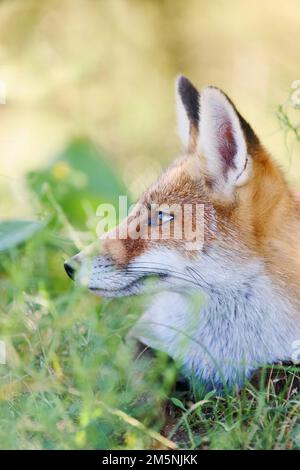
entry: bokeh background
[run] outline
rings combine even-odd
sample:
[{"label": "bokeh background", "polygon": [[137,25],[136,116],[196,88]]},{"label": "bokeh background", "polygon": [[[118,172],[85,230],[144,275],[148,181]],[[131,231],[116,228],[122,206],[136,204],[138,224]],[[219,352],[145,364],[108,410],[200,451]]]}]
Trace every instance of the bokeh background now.
[{"label": "bokeh background", "polygon": [[[300,159],[294,147],[287,146],[276,117],[277,106],[285,101],[292,81],[299,78],[300,10],[299,0],[253,0],[246,2],[235,0],[8,0],[0,2],[0,79],[5,83],[7,92],[6,103],[0,106],[0,218],[24,218],[36,215],[25,176],[31,171],[48,168],[53,179],[75,192],[82,191],[86,194],[85,202],[75,202],[67,212],[73,218],[80,211],[81,224],[94,207],[90,200],[110,199],[117,188],[125,188],[133,200],[156,177],[162,167],[180,151],[180,144],[176,134],[174,99],[174,79],[180,72],[186,75],[200,87],[211,84],[221,87],[227,92],[273,154],[287,170],[288,176],[295,186],[300,184]],[[56,159],[66,159],[65,152],[78,153],[74,171],[73,162],[51,166]],[[85,154],[96,150],[90,172],[94,179],[84,176],[88,163],[84,163]],[[97,149],[87,149],[91,142]]]},{"label": "bokeh background", "polygon": [[[224,89],[283,167],[293,186],[300,189],[300,86],[292,92],[291,83],[300,78],[300,0],[46,0],[2,0],[0,4],[0,180],[0,341],[5,345],[6,359],[0,362],[0,449],[143,449],[151,446],[214,449],[300,449],[300,396],[295,391],[294,380],[296,371],[285,372],[279,395],[274,392],[278,379],[256,391],[248,383],[240,396],[234,393],[219,397],[216,390],[208,392],[193,380],[188,395],[173,388],[178,366],[158,354],[151,363],[132,360],[132,352],[123,339],[145,307],[148,298],[100,299],[74,285],[64,272],[63,261],[95,239],[96,209],[101,202],[117,202],[119,194],[127,194],[132,203],[182,148],[176,133],[174,78],[181,73],[189,77],[199,88],[212,84]],[[163,409],[169,411],[167,426]],[[298,102],[291,103],[291,92]]]}]

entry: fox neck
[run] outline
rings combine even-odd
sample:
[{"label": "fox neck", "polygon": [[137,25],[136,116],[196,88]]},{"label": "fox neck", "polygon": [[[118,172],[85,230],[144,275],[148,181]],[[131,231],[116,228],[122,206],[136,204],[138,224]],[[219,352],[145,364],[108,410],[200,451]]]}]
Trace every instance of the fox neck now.
[{"label": "fox neck", "polygon": [[235,318],[238,312],[240,316],[248,317],[248,314],[258,312],[255,316],[260,315],[261,319],[280,314],[280,319],[284,316],[293,318],[299,308],[298,299],[288,300],[291,298],[289,288],[285,284],[285,278],[278,275],[276,279],[267,271],[263,262],[257,258],[246,260],[246,255],[242,262],[235,260],[233,255],[231,259],[220,256],[220,251],[215,250],[213,254],[204,255],[198,269],[193,269],[195,281],[197,280],[199,287],[207,296],[207,300],[205,310],[210,311],[218,316],[227,313],[230,318]]},{"label": "fox neck", "polygon": [[[211,287],[207,289],[208,299],[200,312],[201,326],[198,331],[198,339],[211,346],[212,354],[224,365],[225,373],[232,377],[239,368],[235,365],[243,363],[242,371],[248,377],[256,367],[280,361],[291,361],[293,353],[294,342],[300,338],[300,324],[296,309],[282,291],[281,287],[274,284],[264,272],[263,268],[258,263],[248,267],[248,272],[236,270],[230,277],[230,285],[218,286],[217,290]],[[188,361],[190,366],[201,363],[196,356],[191,355]]]},{"label": "fox neck", "polygon": [[[204,255],[197,265],[191,266],[195,282],[199,286],[198,291],[205,293],[205,298],[200,306],[195,301],[195,290],[159,293],[133,330],[133,335],[149,346],[162,350],[181,362],[188,374],[194,371],[197,376],[209,381],[220,383],[224,380],[228,383],[238,383],[237,375],[250,376],[251,372],[261,365],[282,361],[290,361],[293,353],[293,342],[300,339],[300,323],[295,306],[290,303],[280,284],[276,285],[266,273],[263,263],[256,260],[241,265],[230,260],[224,261],[215,251],[213,255]],[[219,370],[223,370],[221,376]]]},{"label": "fox neck", "polygon": [[[230,280],[230,285],[225,281],[223,285],[219,284],[216,286],[209,285],[204,286],[203,290],[207,295],[207,299],[201,311],[202,316],[211,320],[215,323],[231,322],[235,322],[235,329],[242,328],[248,332],[256,330],[271,335],[274,327],[282,331],[286,325],[290,332],[294,331],[295,325],[292,327],[297,317],[296,308],[278,285],[275,286],[268,276],[260,270],[258,266],[249,266],[249,273],[242,272],[239,276],[239,271],[235,271],[236,280],[232,274]],[[300,327],[300,320],[297,325]]]}]

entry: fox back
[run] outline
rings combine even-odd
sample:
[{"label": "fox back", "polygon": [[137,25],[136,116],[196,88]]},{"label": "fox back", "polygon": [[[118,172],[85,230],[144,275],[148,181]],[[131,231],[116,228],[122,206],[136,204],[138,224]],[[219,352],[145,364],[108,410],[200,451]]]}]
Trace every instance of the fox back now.
[{"label": "fox back", "polygon": [[[186,375],[193,374],[217,386],[239,384],[259,366],[276,362],[295,360],[300,343],[300,211],[282,171],[269,155],[250,126],[223,92],[215,87],[208,87],[199,92],[186,77],[178,77],[176,90],[179,133],[185,150],[143,195],[124,221],[118,227],[103,235],[97,243],[77,255],[65,264],[68,274],[84,284],[97,295],[111,297],[151,292],[151,302],[132,330],[130,336],[153,348],[162,350],[181,363]],[[146,282],[151,277],[155,282]]]}]

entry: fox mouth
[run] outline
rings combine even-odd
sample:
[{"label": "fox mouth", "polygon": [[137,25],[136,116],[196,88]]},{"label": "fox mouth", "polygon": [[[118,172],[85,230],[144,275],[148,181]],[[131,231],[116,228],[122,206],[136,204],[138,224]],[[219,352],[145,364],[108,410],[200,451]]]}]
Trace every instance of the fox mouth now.
[{"label": "fox mouth", "polygon": [[106,256],[99,256],[95,259],[89,260],[77,260],[76,257],[65,263],[65,269],[68,275],[78,284],[100,297],[106,297],[110,298],[143,294],[152,294],[155,292],[171,288],[181,292],[188,288],[193,289],[199,289],[199,283],[196,274],[193,274],[192,269],[185,265],[176,270],[174,261],[168,257],[166,262],[163,258],[170,252],[159,252],[156,258],[148,259],[137,259],[123,267],[115,266],[110,257]]},{"label": "fox mouth", "polygon": [[140,293],[140,290],[143,285],[145,280],[150,279],[165,279],[169,274],[154,275],[152,272],[148,274],[144,274],[135,279],[130,281],[129,283],[124,286],[108,288],[103,288],[95,286],[89,286],[88,289],[97,295],[105,297],[118,297],[132,295],[136,295]]}]

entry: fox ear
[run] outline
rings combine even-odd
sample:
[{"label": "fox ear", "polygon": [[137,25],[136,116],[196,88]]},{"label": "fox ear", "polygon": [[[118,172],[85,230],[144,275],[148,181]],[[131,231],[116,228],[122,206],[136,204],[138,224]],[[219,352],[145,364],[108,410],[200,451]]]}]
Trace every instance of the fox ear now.
[{"label": "fox ear", "polygon": [[178,126],[178,133],[185,148],[189,151],[195,150],[199,132],[199,105],[200,95],[198,91],[190,81],[185,76],[179,76],[176,81],[176,102]]},{"label": "fox ear", "polygon": [[219,88],[207,87],[201,93],[200,105],[201,109],[201,115],[199,145],[206,162],[207,175],[210,181],[212,189],[218,192],[220,196],[230,198],[233,193],[235,188],[246,183],[250,176],[252,165],[252,159],[249,153],[251,145],[258,142],[257,138],[249,125],[240,115],[230,100]]}]

